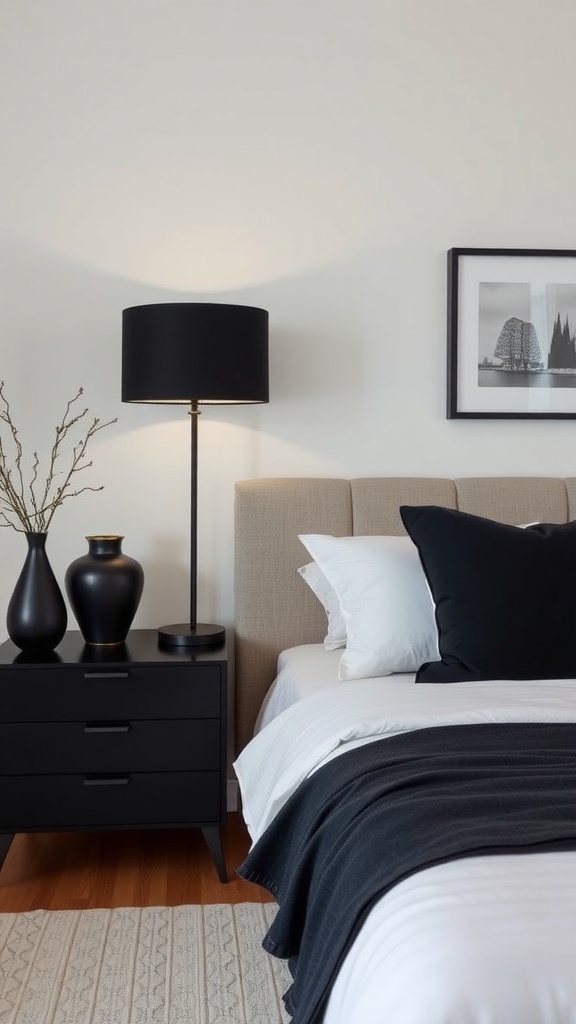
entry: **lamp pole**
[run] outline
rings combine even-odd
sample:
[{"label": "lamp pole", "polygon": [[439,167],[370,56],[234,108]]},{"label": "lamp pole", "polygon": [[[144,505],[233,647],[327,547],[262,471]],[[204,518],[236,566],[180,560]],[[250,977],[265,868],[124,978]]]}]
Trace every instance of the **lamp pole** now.
[{"label": "lamp pole", "polygon": [[198,400],[191,400],[189,413],[191,420],[191,513],[190,536],[190,620],[189,624],[191,631],[195,630],[197,625],[197,567],[198,563],[197,552],[197,520],[198,498],[198,418],[201,413],[198,407]]}]

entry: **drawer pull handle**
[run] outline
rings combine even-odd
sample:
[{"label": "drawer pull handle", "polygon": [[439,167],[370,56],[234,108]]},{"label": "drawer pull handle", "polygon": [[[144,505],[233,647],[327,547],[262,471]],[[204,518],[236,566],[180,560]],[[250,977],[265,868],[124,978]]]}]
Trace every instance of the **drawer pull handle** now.
[{"label": "drawer pull handle", "polygon": [[84,672],[84,679],[104,679],[129,678],[130,674],[129,672],[112,672],[100,671],[98,672],[95,671],[91,672]]},{"label": "drawer pull handle", "polygon": [[130,729],[130,723],[91,723],[85,725],[84,732],[89,734],[96,733],[127,733]]},{"label": "drawer pull handle", "polygon": [[127,785],[130,780],[130,776],[85,776],[83,780],[83,785],[88,786],[104,786]]}]

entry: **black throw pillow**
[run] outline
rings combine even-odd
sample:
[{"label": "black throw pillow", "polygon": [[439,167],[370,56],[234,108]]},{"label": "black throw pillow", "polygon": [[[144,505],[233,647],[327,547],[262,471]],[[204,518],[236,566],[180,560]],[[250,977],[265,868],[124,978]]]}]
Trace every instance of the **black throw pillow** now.
[{"label": "black throw pillow", "polygon": [[506,525],[481,517],[436,506],[402,506],[399,511],[406,530],[417,547],[434,601],[441,661],[424,663],[417,673],[416,682],[443,683],[479,679],[576,678],[576,521],[565,524],[536,524],[526,528]]}]

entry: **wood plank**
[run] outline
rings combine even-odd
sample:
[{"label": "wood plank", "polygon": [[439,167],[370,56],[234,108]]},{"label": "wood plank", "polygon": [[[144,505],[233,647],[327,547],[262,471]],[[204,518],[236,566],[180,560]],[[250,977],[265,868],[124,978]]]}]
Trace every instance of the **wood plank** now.
[{"label": "wood plank", "polygon": [[21,912],[39,909],[55,910],[129,906],[171,906],[189,904],[256,902],[271,902],[271,897],[263,890],[238,878],[235,873],[249,849],[249,838],[240,814],[232,812],[222,833],[224,854],[230,880],[228,884],[220,884],[201,830],[161,830],[76,833],[40,833],[20,834],[15,837],[0,873],[0,912]]}]

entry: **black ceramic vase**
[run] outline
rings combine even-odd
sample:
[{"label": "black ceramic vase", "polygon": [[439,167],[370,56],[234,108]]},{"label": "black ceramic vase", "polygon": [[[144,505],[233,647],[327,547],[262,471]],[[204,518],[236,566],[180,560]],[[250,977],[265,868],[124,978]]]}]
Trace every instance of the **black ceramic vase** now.
[{"label": "black ceramic vase", "polygon": [[46,551],[47,534],[40,532],[25,533],[28,545],[28,551],[23,567],[8,605],[6,624],[9,637],[20,650],[34,652],[51,651],[58,645],[66,630],[67,622],[67,612],[63,596],[48,559]]},{"label": "black ceramic vase", "polygon": [[95,645],[111,645],[122,644],[125,640],[140,602],[144,581],[144,574],[140,563],[122,553],[121,544],[124,537],[115,535],[88,536],[89,553],[73,561],[66,571],[65,584],[69,600],[86,644]]}]

